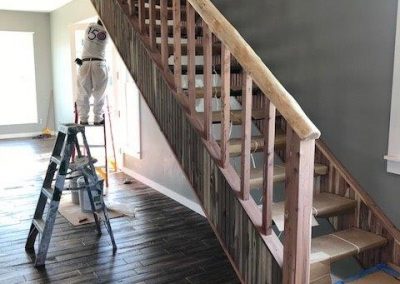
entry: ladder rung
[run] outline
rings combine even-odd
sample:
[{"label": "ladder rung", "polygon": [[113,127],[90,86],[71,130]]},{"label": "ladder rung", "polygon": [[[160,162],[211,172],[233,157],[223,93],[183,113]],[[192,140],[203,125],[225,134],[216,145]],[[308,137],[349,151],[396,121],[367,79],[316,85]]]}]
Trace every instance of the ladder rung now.
[{"label": "ladder rung", "polygon": [[[89,165],[89,159],[87,156],[83,156],[81,157],[77,157],[75,161],[69,164],[69,168],[74,171],[77,170],[81,169]],[[94,165],[97,161],[97,159],[93,158],[92,157],[91,161]]]},{"label": "ladder rung", "polygon": [[82,126],[86,127],[104,127],[105,124],[104,123],[102,124],[96,124],[98,125],[92,124],[88,124]]},{"label": "ladder rung", "polygon": [[50,188],[46,188],[44,187],[43,186],[42,191],[46,196],[48,199],[52,199],[53,193],[54,193],[54,189]]},{"label": "ladder rung", "polygon": [[61,163],[61,159],[62,160],[61,156],[52,156],[51,159],[51,161],[57,164],[58,165],[62,164]]},{"label": "ladder rung", "polygon": [[42,219],[33,219],[33,223],[34,225],[40,233],[43,233],[45,225],[45,221]]},{"label": "ladder rung", "polygon": [[[102,148],[106,146],[107,145],[88,145],[89,147],[96,148]],[[85,145],[78,145],[81,147],[85,147]]]}]

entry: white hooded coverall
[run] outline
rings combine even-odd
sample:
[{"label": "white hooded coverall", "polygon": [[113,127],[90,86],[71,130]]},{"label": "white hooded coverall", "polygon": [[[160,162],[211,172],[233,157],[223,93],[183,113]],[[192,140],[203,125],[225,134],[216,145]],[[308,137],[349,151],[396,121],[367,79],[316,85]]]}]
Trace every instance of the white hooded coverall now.
[{"label": "white hooded coverall", "polygon": [[88,122],[89,112],[90,108],[89,101],[90,96],[93,95],[94,101],[94,105],[93,109],[94,115],[94,122],[97,123],[103,121],[103,108],[105,96],[105,91],[108,81],[108,72],[105,60],[105,48],[108,41],[108,35],[104,27],[96,23],[91,23],[87,28],[85,32],[82,56],[82,60],[87,59],[100,59],[102,60],[83,61],[82,67],[80,65],[77,82],[78,84],[77,107],[81,123],[84,122]]}]

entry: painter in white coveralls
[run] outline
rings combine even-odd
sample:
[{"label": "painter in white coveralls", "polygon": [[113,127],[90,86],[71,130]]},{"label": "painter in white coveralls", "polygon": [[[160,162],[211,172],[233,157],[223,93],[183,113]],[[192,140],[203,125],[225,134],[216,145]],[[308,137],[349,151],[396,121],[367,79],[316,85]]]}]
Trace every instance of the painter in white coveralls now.
[{"label": "painter in white coveralls", "polygon": [[103,108],[105,97],[105,92],[108,81],[108,71],[105,59],[105,49],[109,37],[101,21],[99,20],[95,23],[90,23],[85,32],[83,46],[82,59],[77,58],[75,61],[80,66],[78,76],[78,87],[77,104],[78,112],[81,124],[88,124],[89,112],[90,108],[89,99],[92,95],[94,102],[93,108],[94,116],[94,124],[99,125],[104,123]]}]

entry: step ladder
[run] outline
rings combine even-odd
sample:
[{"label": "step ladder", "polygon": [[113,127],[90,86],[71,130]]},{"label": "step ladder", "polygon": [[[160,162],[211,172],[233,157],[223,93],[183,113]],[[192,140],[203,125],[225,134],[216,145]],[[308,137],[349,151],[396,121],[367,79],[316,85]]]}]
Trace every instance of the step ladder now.
[{"label": "step ladder", "polygon": [[[88,146],[95,148],[104,148],[104,177],[107,189],[109,185],[109,169],[107,136],[108,136],[106,123],[108,122],[108,128],[111,141],[112,152],[114,160],[114,170],[116,171],[117,167],[115,146],[113,133],[113,129],[111,119],[110,109],[109,102],[107,94],[105,97],[106,103],[106,110],[107,108],[106,114],[103,114],[103,119],[104,123],[100,124],[87,124],[82,126],[87,127],[95,127],[102,128],[103,144],[93,144]],[[75,101],[74,106],[74,120],[76,124],[80,124],[77,104]],[[91,102],[90,107],[93,107],[93,104]],[[73,151],[73,159],[75,155]]]},{"label": "step ladder", "polygon": [[[60,201],[66,179],[71,179],[71,173],[80,172],[85,181],[85,186],[78,190],[87,190],[98,234],[101,235],[101,230],[99,217],[95,207],[92,191],[98,190],[101,196],[103,181],[98,178],[93,164],[95,160],[91,156],[89,146],[86,139],[84,126],[76,124],[67,124],[60,127],[41,191],[30,229],[25,248],[27,252],[31,257],[34,263],[35,267],[43,266],[45,262]],[[117,248],[114,238],[108,215],[103,199],[101,198],[101,207],[99,211],[103,211],[105,226],[110,236],[114,254]],[[83,156],[78,141],[78,134],[82,135],[86,156]],[[35,254],[35,240],[40,233],[40,240],[38,244],[38,250]],[[74,150],[77,154],[74,161],[70,162]],[[46,218],[44,218],[46,206],[48,202]],[[67,188],[71,190],[77,188]]]}]

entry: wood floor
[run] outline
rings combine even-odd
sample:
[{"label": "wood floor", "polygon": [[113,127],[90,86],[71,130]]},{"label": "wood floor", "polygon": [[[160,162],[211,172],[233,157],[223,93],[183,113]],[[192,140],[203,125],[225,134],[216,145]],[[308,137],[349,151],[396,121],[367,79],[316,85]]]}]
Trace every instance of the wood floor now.
[{"label": "wood floor", "polygon": [[107,232],[97,238],[94,225],[73,226],[59,214],[56,223],[45,269],[39,271],[33,267],[24,250],[24,245],[48,160],[48,154],[52,148],[54,140],[41,140],[23,139],[0,141],[0,259],[0,283],[156,283],[238,283],[236,276],[206,220],[201,216],[150,188],[136,181],[129,185],[122,184],[125,178],[122,174],[113,175],[110,185],[110,194],[116,188],[123,189],[116,193],[115,200],[128,204],[136,209],[136,218],[124,217],[110,220],[112,225],[118,247],[118,252],[114,256]]}]

